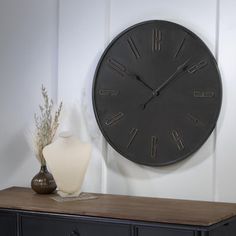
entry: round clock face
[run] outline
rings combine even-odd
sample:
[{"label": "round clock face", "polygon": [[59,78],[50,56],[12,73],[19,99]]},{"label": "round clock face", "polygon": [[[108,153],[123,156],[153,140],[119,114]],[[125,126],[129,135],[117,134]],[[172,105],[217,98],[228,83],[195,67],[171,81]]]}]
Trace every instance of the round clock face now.
[{"label": "round clock face", "polygon": [[160,166],[174,163],[185,158],[197,150],[206,140],[214,129],[220,111],[222,96],[222,88],[220,76],[215,59],[205,44],[193,33],[187,29],[174,23],[156,20],[141,23],[133,26],[120,34],[112,41],[103,54],[98,64],[94,79],[93,92],[93,102],[96,119],[105,138],[114,149],[129,160],[138,163],[151,166]]}]

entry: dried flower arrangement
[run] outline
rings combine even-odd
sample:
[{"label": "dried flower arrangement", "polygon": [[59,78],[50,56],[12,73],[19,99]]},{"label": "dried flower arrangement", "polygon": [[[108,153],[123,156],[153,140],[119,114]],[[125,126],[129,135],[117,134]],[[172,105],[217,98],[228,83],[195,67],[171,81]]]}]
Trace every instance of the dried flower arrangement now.
[{"label": "dried flower arrangement", "polygon": [[40,115],[35,114],[34,117],[36,127],[36,131],[33,139],[35,154],[37,158],[40,162],[42,166],[46,166],[46,162],[43,156],[43,148],[52,142],[55,136],[57,129],[59,125],[59,119],[62,107],[62,101],[56,111],[55,111],[53,115],[53,100],[51,99],[49,100],[48,94],[46,89],[42,84],[41,90],[43,98],[44,104],[39,106],[40,111]]}]

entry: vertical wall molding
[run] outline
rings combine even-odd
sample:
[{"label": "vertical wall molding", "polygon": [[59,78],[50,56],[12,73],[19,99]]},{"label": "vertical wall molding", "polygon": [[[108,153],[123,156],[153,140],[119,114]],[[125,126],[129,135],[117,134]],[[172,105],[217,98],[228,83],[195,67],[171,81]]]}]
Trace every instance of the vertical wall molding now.
[{"label": "vertical wall molding", "polygon": [[218,64],[219,56],[219,40],[220,24],[220,0],[216,0],[216,29],[215,44],[215,57]]},{"label": "vertical wall molding", "polygon": [[111,17],[111,0],[106,0],[105,2],[106,6],[105,9],[106,7],[105,25],[105,41],[104,50],[110,42],[111,39],[109,38],[111,37],[110,32],[110,25],[111,21],[110,23]]},{"label": "vertical wall molding", "polygon": [[[102,143],[103,148],[102,153],[103,153],[104,161],[102,164],[102,177],[101,190],[103,193],[107,193],[107,180],[108,182],[107,175],[108,177],[107,172],[108,152],[108,144],[104,137],[102,137]],[[111,10],[111,0],[106,0],[105,3],[106,4],[105,9],[106,12],[104,13],[106,14],[105,19],[105,35],[104,50],[110,42],[110,28]]]},{"label": "vertical wall molding", "polygon": [[236,192],[234,187],[231,183],[236,179],[236,173],[235,169],[236,163],[235,155],[236,151],[235,138],[235,132],[236,124],[235,126],[236,114],[235,104],[236,98],[235,89],[236,85],[235,58],[236,46],[235,42],[236,36],[236,23],[235,19],[236,4],[235,0],[219,0],[219,16],[218,18],[219,22],[218,61],[221,73],[223,85],[223,99],[220,117],[217,125],[216,162],[216,186],[215,197],[217,201],[236,202]]},{"label": "vertical wall molding", "polygon": [[[217,142],[218,126],[217,123],[214,132],[214,150],[213,167],[213,200],[216,201],[217,199],[217,162],[217,147],[216,149]],[[220,21],[220,0],[216,0],[216,27],[215,44],[215,57],[217,64],[219,60],[219,39]]]}]

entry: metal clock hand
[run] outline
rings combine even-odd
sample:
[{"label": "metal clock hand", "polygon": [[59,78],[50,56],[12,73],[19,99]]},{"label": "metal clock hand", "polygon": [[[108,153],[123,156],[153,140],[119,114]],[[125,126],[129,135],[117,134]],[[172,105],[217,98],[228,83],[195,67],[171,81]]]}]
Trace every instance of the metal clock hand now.
[{"label": "metal clock hand", "polygon": [[143,85],[150,90],[153,91],[153,88],[150,86],[138,76],[136,76],[135,79],[139,81],[139,83],[140,81],[142,85]]},{"label": "metal clock hand", "polygon": [[185,71],[186,71],[186,70],[188,66],[188,62],[189,62],[191,58],[190,58],[184,62],[184,63],[177,67],[176,71],[163,83],[155,90],[153,90],[152,96],[143,104],[142,105],[143,109],[145,109],[148,103],[154,99],[155,97],[159,95],[161,90],[165,87],[175,78],[176,78],[176,76]]},{"label": "metal clock hand", "polygon": [[154,94],[143,104],[142,105],[142,109],[144,110],[149,102],[152,100],[153,100],[153,98],[159,95],[159,93],[155,95]]},{"label": "metal clock hand", "polygon": [[153,88],[150,86],[143,80],[137,75],[136,74],[126,73],[126,75],[138,81],[145,87],[152,91],[153,91]]},{"label": "metal clock hand", "polygon": [[153,90],[154,89],[150,86],[137,75],[135,73],[131,73],[126,67],[126,66],[123,65],[119,62],[111,58],[108,58],[107,62],[110,67],[117,72],[122,76],[126,76],[134,79],[142,83],[142,85],[151,90],[152,92]]},{"label": "metal clock hand", "polygon": [[155,90],[155,92],[154,97],[155,95],[155,94],[159,94],[160,90],[161,90],[165,87],[175,78],[176,78],[176,76],[185,71],[186,71],[186,70],[188,66],[188,62],[190,61],[190,57],[189,59],[184,62],[184,63],[177,67],[177,70],[162,84]]}]

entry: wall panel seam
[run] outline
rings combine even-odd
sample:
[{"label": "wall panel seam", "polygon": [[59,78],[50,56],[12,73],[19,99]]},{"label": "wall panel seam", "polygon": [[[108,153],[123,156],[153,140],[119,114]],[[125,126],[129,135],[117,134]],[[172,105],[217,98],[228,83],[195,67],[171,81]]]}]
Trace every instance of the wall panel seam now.
[{"label": "wall panel seam", "polygon": [[[108,152],[108,144],[106,140],[102,136],[103,146],[103,151],[104,161],[102,165],[102,180],[101,189],[103,193],[107,193],[107,185],[108,179],[107,170]],[[106,4],[105,9],[106,13],[105,11],[105,35],[104,50],[110,41],[110,28],[111,10],[111,0],[106,0],[105,3]]]},{"label": "wall panel seam", "polygon": [[[217,142],[217,123],[215,128],[214,135],[214,144],[213,169],[213,200],[216,201],[217,199],[217,146],[216,148]],[[219,42],[220,24],[220,0],[216,0],[216,25],[215,42],[215,55],[216,61],[218,64],[219,58]]]}]

